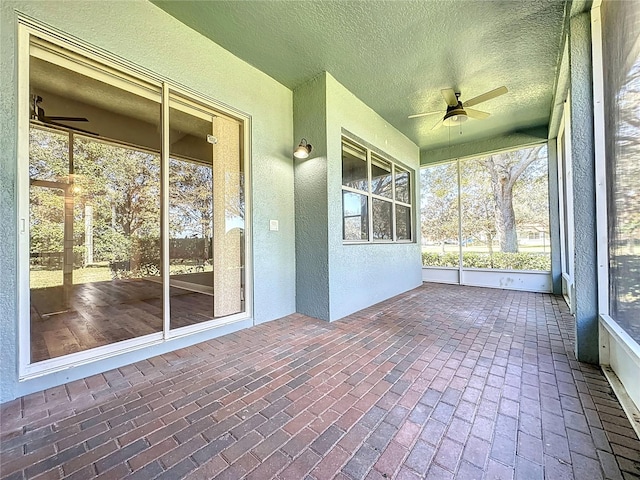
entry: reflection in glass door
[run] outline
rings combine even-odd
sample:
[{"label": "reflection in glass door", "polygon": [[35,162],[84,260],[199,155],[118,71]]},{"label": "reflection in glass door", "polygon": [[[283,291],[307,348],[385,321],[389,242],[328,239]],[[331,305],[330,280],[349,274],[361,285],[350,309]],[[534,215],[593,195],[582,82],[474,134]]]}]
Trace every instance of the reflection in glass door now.
[{"label": "reflection in glass door", "polygon": [[244,311],[244,187],[241,151],[241,131],[239,122],[218,115],[205,107],[172,93],[170,98],[169,121],[169,235],[169,257],[171,330],[234,314]]},{"label": "reflection in glass door", "polygon": [[[245,252],[245,162],[244,123],[157,83],[131,75],[31,35],[29,55],[29,89],[30,107],[28,150],[28,185],[20,185],[30,202],[19,213],[28,225],[28,241],[21,242],[21,259],[29,251],[29,290],[20,294],[25,313],[21,318],[21,375],[29,375],[129,349],[171,338],[170,330],[181,329],[179,335],[238,319],[246,319]],[[171,94],[163,98],[163,89]]]},{"label": "reflection in glass door", "polygon": [[60,49],[39,39],[31,39],[29,68],[29,90],[31,97],[31,114],[29,132],[29,210],[30,296],[29,361],[35,363],[162,332],[162,287],[160,275],[160,88],[131,79],[126,85],[85,58]]}]

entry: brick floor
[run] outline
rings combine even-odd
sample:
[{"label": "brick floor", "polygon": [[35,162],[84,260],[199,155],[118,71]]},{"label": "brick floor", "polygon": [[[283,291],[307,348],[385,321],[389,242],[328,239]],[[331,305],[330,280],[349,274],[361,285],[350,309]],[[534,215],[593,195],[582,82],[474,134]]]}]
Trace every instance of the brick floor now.
[{"label": "brick floor", "polygon": [[640,479],[640,443],[599,368],[576,362],[571,345],[572,320],[562,299],[550,295],[428,284],[330,324],[297,314],[217,339],[2,404],[1,478],[126,478],[377,479],[390,478],[527,479]]}]

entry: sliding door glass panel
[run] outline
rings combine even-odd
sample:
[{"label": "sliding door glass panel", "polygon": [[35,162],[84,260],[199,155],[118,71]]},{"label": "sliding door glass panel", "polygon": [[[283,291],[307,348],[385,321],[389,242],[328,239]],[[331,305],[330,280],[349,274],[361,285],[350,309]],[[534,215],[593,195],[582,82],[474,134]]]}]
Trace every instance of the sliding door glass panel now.
[{"label": "sliding door glass panel", "polygon": [[37,362],[162,331],[162,290],[160,280],[160,89],[128,77],[126,82],[109,70],[85,58],[35,39],[31,46],[30,69],[31,116],[30,135],[30,240],[31,362]]},{"label": "sliding door glass panel", "polygon": [[422,261],[424,266],[439,267],[459,267],[459,219],[457,162],[424,167],[421,171],[421,213],[422,235]]},{"label": "sliding door glass panel", "polygon": [[175,329],[244,311],[244,230],[245,226],[244,177],[241,143],[242,133],[240,124],[236,121],[217,115],[213,111],[173,94],[170,99],[169,124],[170,159],[169,164],[169,244],[171,328]]},{"label": "sliding door glass panel", "polygon": [[[46,295],[48,287],[61,291],[63,283],[64,228],[65,208],[65,195],[68,185],[69,153],[68,135],[53,130],[41,128],[30,128],[30,160],[29,165],[30,187],[29,201],[30,205],[30,287],[33,295],[43,295],[52,299],[43,298],[41,303],[56,302],[57,295]],[[40,309],[49,313],[56,311],[61,307],[52,304]],[[32,313],[37,319],[37,313],[32,306]]]}]

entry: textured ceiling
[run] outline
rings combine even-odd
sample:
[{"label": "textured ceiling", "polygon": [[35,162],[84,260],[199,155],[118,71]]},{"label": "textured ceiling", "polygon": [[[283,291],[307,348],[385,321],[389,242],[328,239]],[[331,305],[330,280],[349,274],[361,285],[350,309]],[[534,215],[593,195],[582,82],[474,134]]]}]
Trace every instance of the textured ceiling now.
[{"label": "textured ceiling", "polygon": [[[368,1],[264,1],[242,0],[223,1],[153,0],[155,4],[179,20],[292,89],[323,71],[328,72],[387,121],[425,150],[437,149],[447,145],[485,139],[548,124],[564,23],[565,0],[470,1],[466,0]],[[407,119],[409,114],[447,109],[439,90],[448,87],[460,92],[463,101],[502,85],[506,85],[510,93],[474,107],[492,114],[487,120],[469,120],[461,127],[431,129],[441,116],[436,115],[415,119]]]}]

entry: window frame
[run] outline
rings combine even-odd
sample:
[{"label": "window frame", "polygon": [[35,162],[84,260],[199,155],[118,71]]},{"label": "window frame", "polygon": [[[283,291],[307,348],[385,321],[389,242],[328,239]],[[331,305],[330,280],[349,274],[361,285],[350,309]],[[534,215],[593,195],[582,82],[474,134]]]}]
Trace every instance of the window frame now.
[{"label": "window frame", "polygon": [[[416,239],[415,232],[415,204],[414,197],[415,173],[412,169],[382,152],[355,140],[343,134],[341,141],[341,162],[344,162],[344,146],[347,145],[358,150],[364,150],[366,157],[367,181],[367,190],[362,190],[344,184],[344,179],[342,179],[341,194],[342,208],[341,212],[342,222],[342,240],[344,245],[359,244],[380,244],[415,243]],[[345,225],[344,192],[353,193],[366,196],[367,202],[368,239],[351,240],[345,239]],[[374,200],[385,202],[391,204],[391,239],[374,239],[374,219],[373,204]],[[391,197],[373,193],[373,165],[376,160],[388,163],[390,167],[391,187]],[[408,239],[399,239],[397,229],[397,206],[408,208],[410,213],[410,235]],[[408,189],[409,203],[397,200],[396,187],[397,173],[407,173],[409,182]]]}]

